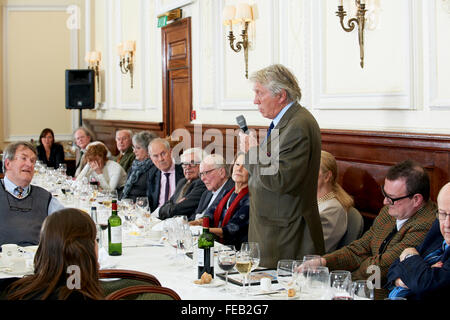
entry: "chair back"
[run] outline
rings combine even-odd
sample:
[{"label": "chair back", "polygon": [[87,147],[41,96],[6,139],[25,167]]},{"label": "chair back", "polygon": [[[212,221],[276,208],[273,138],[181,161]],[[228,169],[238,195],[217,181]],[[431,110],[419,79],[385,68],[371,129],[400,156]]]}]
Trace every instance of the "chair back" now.
[{"label": "chair back", "polygon": [[105,297],[112,293],[118,290],[128,287],[140,285],[148,285],[160,287],[161,284],[158,279],[154,276],[150,274],[142,272],[132,270],[118,269],[105,269],[99,271],[99,279],[105,281],[100,281]]},{"label": "chair back", "polygon": [[360,238],[362,235],[364,227],[364,221],[362,216],[358,210],[354,207],[350,207],[347,214],[347,230],[346,232],[338,244],[337,249],[338,249],[349,244],[353,241]]},{"label": "chair back", "polygon": [[137,285],[120,289],[106,296],[105,300],[181,300],[178,294],[173,290],[169,288],[158,286],[141,285]]}]

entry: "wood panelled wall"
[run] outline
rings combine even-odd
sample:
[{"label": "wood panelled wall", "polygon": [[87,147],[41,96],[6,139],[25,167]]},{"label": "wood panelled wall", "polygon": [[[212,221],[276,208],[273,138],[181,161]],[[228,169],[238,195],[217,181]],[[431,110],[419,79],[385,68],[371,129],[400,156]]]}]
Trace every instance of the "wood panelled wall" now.
[{"label": "wood panelled wall", "polygon": [[[338,164],[338,181],[346,191],[354,197],[356,208],[361,211],[366,221],[366,225],[370,225],[383,205],[383,199],[380,189],[384,182],[384,178],[390,166],[398,162],[408,159],[414,160],[421,164],[429,173],[431,182],[431,199],[435,201],[439,190],[446,182],[450,181],[450,135],[442,135],[343,130],[336,130],[322,129],[322,149],[330,152],[336,157]],[[211,151],[234,154],[237,147],[237,127],[225,125],[202,125],[201,131],[190,124],[187,128],[191,136],[191,141],[194,141],[194,133],[201,133],[202,137],[196,137],[202,141],[204,147]],[[135,132],[142,130],[151,130],[163,137],[164,133],[162,123],[137,122],[86,119],[85,123],[96,133],[97,139],[105,142],[112,152],[117,153],[114,134],[117,129],[128,128]],[[264,127],[250,127],[250,129],[260,130],[261,135],[265,136]],[[227,145],[228,150],[219,150],[226,141],[233,143]],[[213,137],[221,133],[222,140]]]}]

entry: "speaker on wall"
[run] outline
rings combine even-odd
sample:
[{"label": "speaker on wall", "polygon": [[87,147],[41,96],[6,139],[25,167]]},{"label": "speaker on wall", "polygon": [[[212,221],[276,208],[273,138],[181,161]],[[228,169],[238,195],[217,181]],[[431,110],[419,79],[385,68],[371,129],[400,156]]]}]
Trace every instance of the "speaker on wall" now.
[{"label": "speaker on wall", "polygon": [[65,76],[66,84],[66,102],[65,109],[91,109],[95,108],[95,74],[94,70],[86,69],[75,69],[71,70],[66,70]]}]

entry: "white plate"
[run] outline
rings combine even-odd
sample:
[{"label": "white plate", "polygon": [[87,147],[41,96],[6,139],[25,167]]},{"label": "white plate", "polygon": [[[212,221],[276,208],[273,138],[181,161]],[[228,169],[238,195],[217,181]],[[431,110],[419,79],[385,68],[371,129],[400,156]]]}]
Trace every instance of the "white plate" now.
[{"label": "white plate", "polygon": [[0,268],[0,272],[2,272],[9,275],[15,275],[19,276],[32,274],[33,272],[33,270],[32,269],[20,270],[22,271],[16,270],[12,270],[9,268]]},{"label": "white plate", "polygon": [[32,246],[21,247],[25,252],[29,252],[30,253],[35,254],[38,248],[38,245],[36,245]]},{"label": "white plate", "polygon": [[194,281],[193,284],[199,287],[210,288],[218,287],[224,285],[225,283],[224,281],[217,279],[211,279],[213,280],[209,283],[205,284],[196,284]]}]

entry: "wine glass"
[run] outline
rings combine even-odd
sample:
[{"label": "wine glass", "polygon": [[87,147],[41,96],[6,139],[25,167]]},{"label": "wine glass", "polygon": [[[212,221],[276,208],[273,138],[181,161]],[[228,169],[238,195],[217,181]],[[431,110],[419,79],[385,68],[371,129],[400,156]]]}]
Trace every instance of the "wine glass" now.
[{"label": "wine glass", "polygon": [[351,273],[348,271],[338,270],[330,272],[331,300],[353,300],[352,290],[352,286]]},{"label": "wine glass", "polygon": [[241,246],[241,251],[245,251],[249,252],[252,264],[250,274],[250,280],[248,284],[248,289],[250,288],[251,282],[251,271],[253,271],[258,268],[260,260],[260,253],[259,244],[256,242],[243,242]]},{"label": "wine glass", "polygon": [[148,197],[137,197],[136,200],[136,206],[139,210],[142,216],[145,216],[145,213],[148,211],[149,205]]},{"label": "wine glass", "polygon": [[235,266],[238,272],[242,275],[243,279],[243,285],[242,294],[246,294],[248,293],[246,290],[245,284],[247,283],[248,275],[250,273],[252,266],[251,258],[249,252],[250,251],[243,251],[242,249],[236,253],[236,264]]},{"label": "wine glass", "polygon": [[353,282],[352,287],[352,293],[355,301],[356,300],[373,300],[374,298],[374,291],[373,286],[369,286],[367,282],[367,280],[357,280]]},{"label": "wine glass", "polygon": [[225,272],[225,282],[226,282],[224,291],[228,291],[228,272],[233,269],[233,268],[236,264],[236,250],[234,245],[224,245],[219,249],[218,254],[218,264],[221,269]]},{"label": "wine glass", "polygon": [[283,260],[279,260],[277,266],[277,280],[280,285],[285,289],[286,293],[286,299],[288,296],[288,290],[294,286],[293,269],[294,260],[290,259],[285,259]]}]

